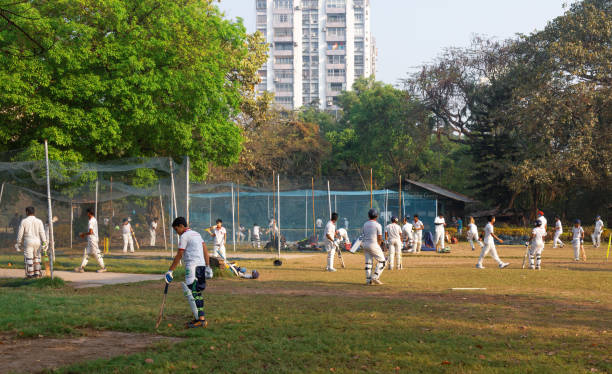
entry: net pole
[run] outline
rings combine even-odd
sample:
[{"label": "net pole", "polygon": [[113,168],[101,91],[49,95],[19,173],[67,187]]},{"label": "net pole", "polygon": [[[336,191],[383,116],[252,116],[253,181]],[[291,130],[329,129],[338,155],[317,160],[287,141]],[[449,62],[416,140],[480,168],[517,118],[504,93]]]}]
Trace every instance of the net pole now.
[{"label": "net pole", "polygon": [[240,236],[241,232],[240,227],[240,191],[239,182],[237,182],[237,224],[239,235],[239,243],[240,241]]},{"label": "net pole", "polygon": [[53,270],[53,265],[55,256],[54,251],[54,241],[53,222],[52,217],[53,217],[51,197],[50,180],[49,162],[48,151],[48,143],[46,139],[44,143],[45,149],[46,177],[47,181],[47,191],[48,213],[49,235],[48,242],[49,240],[49,248],[50,262],[49,260],[51,279],[55,278],[54,277]]},{"label": "net pole", "polygon": [[162,229],[164,241],[164,250],[167,251],[167,240],[166,231],[165,216],[164,212],[162,196],[161,187],[161,183],[158,183],[159,198],[160,206],[160,212],[162,223]]},{"label": "net pole", "polygon": [[308,199],[308,193],[306,190],[305,195],[305,238],[308,238]]},{"label": "net pole", "polygon": [[236,252],[235,233],[235,210],[234,191],[234,185],[235,184],[231,183],[231,197],[232,217],[232,233],[233,251]]},{"label": "net pole", "polygon": [[311,179],[312,185],[312,208],[313,228],[313,235],[316,241],[318,242],[316,235],[316,222],[315,213],[314,194],[314,178]]},{"label": "net pole", "polygon": [[388,188],[385,192],[385,216],[384,221],[386,227],[388,220]]},{"label": "net pole", "polygon": [[98,219],[98,198],[99,180],[97,176],[95,187],[95,198],[94,215],[96,219],[97,221]]},{"label": "net pole", "polygon": [[2,182],[2,184],[0,190],[0,202],[1,204],[3,194],[4,186],[5,186],[5,182]]},{"label": "net pole", "polygon": [[337,211],[337,196],[335,193],[334,198],[334,211],[338,212]]},{"label": "net pole", "polygon": [[190,184],[190,159],[188,155],[186,158],[186,219],[188,226],[190,221],[189,213],[190,195],[189,196],[190,190],[189,192]]},{"label": "net pole", "polygon": [[330,184],[329,180],[327,181],[328,199],[329,217],[330,217],[329,219],[331,220],[331,216],[332,212],[331,203]]},{"label": "net pole", "polygon": [[273,212],[272,218],[275,218],[276,216],[276,197],[275,193],[276,189],[275,183],[276,184],[275,172],[273,169],[273,187],[272,191],[273,199]]},{"label": "net pole", "polygon": [[[113,184],[113,179],[111,175],[110,180],[110,203],[111,217],[114,217],[113,202],[112,194],[113,188],[112,190]],[[109,248],[110,246],[110,237],[109,239]]]},{"label": "net pole", "polygon": [[70,205],[70,246],[71,250],[73,247],[73,209],[74,211],[73,204],[72,200],[71,198]]},{"label": "net pole", "polygon": [[399,177],[399,190],[398,188],[399,193],[398,210],[398,216],[401,223],[402,217],[402,183],[401,174]]},{"label": "net pole", "polygon": [[[172,212],[172,219],[174,220],[177,216],[176,196],[175,191],[174,173],[173,160],[169,157],[170,169],[171,182],[171,186]],[[174,257],[173,249],[173,245],[172,243],[171,252],[172,257]],[[177,246],[178,244],[178,234],[177,236]]]},{"label": "net pole", "polygon": [[277,190],[277,199],[278,207],[277,212],[278,214],[277,219],[278,231],[277,235],[278,247],[278,257],[280,260],[281,248],[281,244],[280,213],[280,185],[279,187],[280,181],[279,174],[277,174],[277,184],[276,182]]},{"label": "net pole", "polygon": [[212,225],[212,200],[213,199],[209,198],[209,227],[213,226]]},{"label": "net pole", "polygon": [[370,209],[372,209],[373,205],[373,171],[371,167],[370,172]]}]

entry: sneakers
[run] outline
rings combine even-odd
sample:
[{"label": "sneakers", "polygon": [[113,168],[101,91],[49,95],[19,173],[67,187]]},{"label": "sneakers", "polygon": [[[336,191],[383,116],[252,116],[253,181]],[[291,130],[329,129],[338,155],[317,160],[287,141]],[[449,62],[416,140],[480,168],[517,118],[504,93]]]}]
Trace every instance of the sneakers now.
[{"label": "sneakers", "polygon": [[531,265],[530,264],[529,269],[534,270],[536,268],[535,265]]},{"label": "sneakers", "polygon": [[82,267],[78,267],[74,269],[75,272],[80,273],[84,273],[84,269]]},{"label": "sneakers", "polygon": [[97,272],[98,273],[102,273],[107,271],[107,270],[106,266],[105,268],[98,269]]},{"label": "sneakers", "polygon": [[378,279],[372,279],[372,280],[371,284],[374,285],[382,285],[385,284]]},{"label": "sneakers", "polygon": [[197,319],[199,320],[194,320],[190,322],[189,321],[186,325],[187,328],[206,328],[208,324],[207,320],[201,320]]},{"label": "sneakers", "polygon": [[510,264],[511,263],[507,263],[501,262],[503,263],[499,264],[499,268],[502,269],[503,269],[509,266]]},{"label": "sneakers", "polygon": [[476,267],[478,269],[485,269],[485,268],[484,266],[480,264],[476,264],[475,268]]},{"label": "sneakers", "polygon": [[535,268],[535,270],[541,270],[541,266],[540,265],[536,265]]},{"label": "sneakers", "polygon": [[371,285],[372,284],[371,280],[366,280],[365,285]]},{"label": "sneakers", "polygon": [[334,268],[326,268],[326,271],[329,272],[335,272],[338,271]]}]

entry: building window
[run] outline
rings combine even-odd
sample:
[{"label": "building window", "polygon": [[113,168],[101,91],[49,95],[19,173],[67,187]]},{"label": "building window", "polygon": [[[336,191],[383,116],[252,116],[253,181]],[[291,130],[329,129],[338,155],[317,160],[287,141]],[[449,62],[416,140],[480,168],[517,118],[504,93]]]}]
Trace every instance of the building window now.
[{"label": "building window", "polygon": [[364,51],[364,42],[362,41],[358,42],[355,42],[355,50],[356,52],[360,52]]},{"label": "building window", "polygon": [[344,69],[328,69],[327,72],[327,76],[330,77],[341,77],[345,76],[346,70]]},{"label": "building window", "polygon": [[303,7],[306,9],[318,9],[318,0],[303,0],[302,3]]},{"label": "building window", "polygon": [[345,42],[328,42],[327,45],[327,50],[345,50]]},{"label": "building window", "polygon": [[293,78],[293,70],[276,70],[275,73],[275,77],[283,79],[289,78]]},{"label": "building window", "polygon": [[274,21],[277,23],[287,23],[292,21],[292,14],[275,14],[274,17]]},{"label": "building window", "polygon": [[293,58],[291,57],[275,57],[275,64],[293,64]]},{"label": "building window", "polygon": [[279,37],[292,37],[293,35],[293,29],[289,28],[278,28],[274,29],[274,36]]},{"label": "building window", "polygon": [[343,55],[329,55],[331,56],[327,56],[327,63],[330,64],[345,64],[346,62],[345,56]]},{"label": "building window", "polygon": [[355,69],[355,78],[359,78],[364,76],[364,69]]},{"label": "building window", "polygon": [[328,90],[332,92],[339,92],[344,90],[344,83],[339,83],[333,82],[335,83],[329,83],[328,86]]},{"label": "building window", "polygon": [[291,83],[276,83],[275,86],[275,91],[278,92],[292,92],[293,90],[293,84]]},{"label": "building window", "polygon": [[358,37],[363,37],[365,33],[363,25],[356,25],[355,28],[355,36]]},{"label": "building window", "polygon": [[275,101],[277,104],[286,105],[293,105],[293,98],[291,97],[275,97]]},{"label": "building window", "polygon": [[267,19],[266,15],[257,15],[257,24],[264,25],[267,23]]},{"label": "building window", "polygon": [[274,0],[274,8],[279,9],[289,9],[293,8],[293,0]]},{"label": "building window", "polygon": [[327,29],[327,35],[334,36],[345,36],[346,34],[346,29],[344,28],[335,27],[331,27]]},{"label": "building window", "polygon": [[355,12],[354,19],[355,19],[355,23],[363,23],[364,21],[364,16],[362,12]]},{"label": "building window", "polygon": [[346,0],[327,0],[327,8],[345,8],[346,6]]},{"label": "building window", "polygon": [[277,42],[276,44],[275,42],[275,50],[280,51],[293,50],[293,43],[281,43]]},{"label": "building window", "polygon": [[256,8],[259,10],[265,10],[267,7],[267,1],[265,0],[257,0],[256,4]]},{"label": "building window", "polygon": [[327,21],[328,23],[337,22],[344,22],[346,21],[346,17],[345,14],[331,14],[327,16]]},{"label": "building window", "polygon": [[364,56],[362,55],[355,55],[354,57],[355,61],[355,65],[359,65],[363,66],[364,64]]}]

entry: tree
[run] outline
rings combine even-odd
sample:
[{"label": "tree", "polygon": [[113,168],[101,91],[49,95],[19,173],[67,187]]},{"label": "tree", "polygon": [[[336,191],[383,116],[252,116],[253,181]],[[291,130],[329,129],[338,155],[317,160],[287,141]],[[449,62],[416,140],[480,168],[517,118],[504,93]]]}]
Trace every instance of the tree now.
[{"label": "tree", "polygon": [[[243,24],[225,20],[211,0],[186,0],[179,2],[163,2],[151,0],[59,0],[51,2],[30,2],[17,5],[27,8],[29,18],[22,28],[30,35],[36,35],[45,52],[26,58],[7,52],[0,54],[0,143],[4,150],[37,148],[43,139],[49,139],[50,147],[59,154],[80,161],[105,160],[119,157],[150,156],[190,157],[194,178],[205,178],[209,162],[226,166],[237,161],[242,147],[241,129],[233,120],[240,112],[245,93],[251,92],[257,79],[255,68],[266,60],[265,49],[259,46],[261,40],[247,35]],[[21,51],[30,48],[32,43],[14,28],[4,28],[0,33],[3,50]]]}]

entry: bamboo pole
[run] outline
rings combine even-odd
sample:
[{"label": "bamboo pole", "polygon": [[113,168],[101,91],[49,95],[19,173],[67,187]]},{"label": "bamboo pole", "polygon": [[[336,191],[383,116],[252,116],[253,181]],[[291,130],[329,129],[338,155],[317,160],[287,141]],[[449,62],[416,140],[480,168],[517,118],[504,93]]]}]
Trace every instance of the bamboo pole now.
[{"label": "bamboo pole", "polygon": [[305,238],[308,238],[308,199],[308,193],[306,190],[305,195]]},{"label": "bamboo pole", "polygon": [[72,250],[73,246],[73,234],[74,236],[73,229],[73,217],[74,219],[73,212],[74,209],[72,200],[71,198],[70,207],[70,247]]},{"label": "bamboo pole", "polygon": [[[167,250],[167,241],[166,230],[165,217],[164,213],[162,196],[161,187],[161,183],[158,183],[159,197],[160,207],[160,211],[162,223],[162,227],[164,242],[164,249]],[[110,242],[109,245],[110,247]]]},{"label": "bamboo pole", "polygon": [[316,235],[316,225],[315,210],[315,206],[314,201],[315,203],[314,196],[314,178],[312,178],[312,203],[313,229],[313,235],[315,239],[315,241],[318,241]]},{"label": "bamboo pole", "polygon": [[327,183],[328,195],[328,200],[329,216],[330,221],[331,219],[332,212],[331,203],[330,184],[329,180],[328,179]]},{"label": "bamboo pole", "polygon": [[52,219],[53,215],[52,208],[51,196],[50,183],[49,160],[48,153],[48,143],[46,139],[44,143],[45,147],[46,175],[47,183],[47,191],[48,213],[49,235],[48,242],[49,240],[49,252],[50,262],[49,260],[51,279],[55,278],[54,277],[53,270],[53,265],[55,257],[54,248],[55,250],[54,243],[53,220]]},{"label": "bamboo pole", "polygon": [[281,250],[281,239],[280,218],[280,181],[279,174],[277,174],[277,185],[276,183],[277,189],[277,200],[278,206],[277,212],[278,214],[277,219],[278,233],[277,231],[278,252],[278,257],[280,260]]},{"label": "bamboo pole", "polygon": [[98,219],[98,194],[99,184],[99,180],[97,177],[95,187],[95,198],[94,215],[96,219],[97,221]]},{"label": "bamboo pole", "polygon": [[239,235],[239,239],[240,237],[240,232],[241,234],[240,227],[240,187],[238,182],[237,184],[237,224]]},{"label": "bamboo pole", "polygon": [[186,195],[185,199],[186,207],[186,218],[185,216],[188,225],[189,225],[190,219],[189,209],[190,201],[190,159],[188,155],[186,158]]},{"label": "bamboo pole", "polygon": [[398,206],[399,214],[398,216],[401,223],[402,217],[402,183],[401,174],[399,177],[399,199]]},{"label": "bamboo pole", "polygon": [[234,189],[234,185],[235,184],[231,183],[231,198],[232,218],[232,233],[233,251],[236,252],[235,233],[236,233],[235,226],[235,210]]},{"label": "bamboo pole", "polygon": [[371,168],[370,173],[370,209],[372,209],[373,205],[373,186],[372,182],[373,178],[373,171]]},{"label": "bamboo pole", "polygon": [[272,218],[276,217],[276,196],[274,192],[276,191],[276,183],[275,172],[273,169],[273,194],[272,192],[273,198],[273,212]]}]

